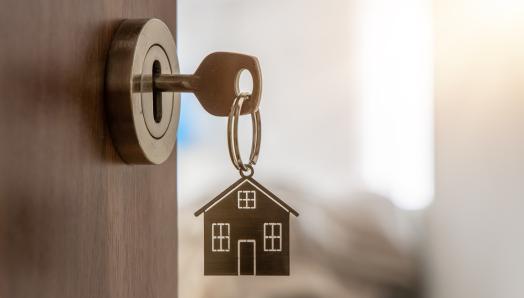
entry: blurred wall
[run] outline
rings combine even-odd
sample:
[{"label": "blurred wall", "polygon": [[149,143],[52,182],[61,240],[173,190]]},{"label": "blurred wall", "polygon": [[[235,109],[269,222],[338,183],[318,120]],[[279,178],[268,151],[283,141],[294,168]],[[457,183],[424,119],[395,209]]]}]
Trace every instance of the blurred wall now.
[{"label": "blurred wall", "polygon": [[[243,297],[266,294],[276,288],[283,293],[275,297],[383,297],[399,289],[406,291],[413,289],[415,271],[411,257],[412,234],[407,222],[391,203],[405,209],[424,208],[433,197],[432,160],[432,45],[430,0],[287,0],[178,0],[178,53],[182,72],[192,73],[206,54],[215,51],[234,51],[252,54],[259,58],[263,74],[263,94],[260,108],[262,117],[262,149],[254,177],[300,211],[300,218],[291,220],[296,239],[292,240],[292,277],[284,279],[257,278],[249,281],[202,276],[202,218],[193,217],[191,213],[239,177],[228,157],[226,138],[226,119],[211,116],[202,109],[192,94],[183,94],[181,120],[178,138],[179,219],[180,297],[187,297]],[[249,117],[241,117],[241,145],[248,145],[251,136]],[[220,282],[223,296],[207,294]],[[254,284],[265,290],[247,292]],[[249,148],[241,149],[244,156]]]},{"label": "blurred wall", "polygon": [[[263,92],[261,106],[263,138],[260,158],[256,168],[260,180],[277,179],[282,183],[299,187],[324,199],[345,198],[349,192],[370,191],[391,199],[395,205],[405,209],[416,209],[426,207],[433,197],[432,156],[432,45],[430,0],[287,0],[178,0],[178,48],[181,70],[186,73],[192,73],[206,54],[215,51],[233,51],[247,53],[259,57],[263,76]],[[211,116],[202,109],[192,94],[183,94],[181,124],[179,130],[179,179],[181,203],[185,204],[221,187],[239,176],[229,161],[225,135],[226,119]],[[249,118],[241,117],[241,145],[248,145],[251,136]],[[241,148],[244,155],[249,148]]]},{"label": "blurred wall", "polygon": [[[260,106],[262,122],[262,141],[260,157],[255,169],[257,178],[264,182],[270,179],[280,180],[282,184],[291,184],[328,197],[339,196],[360,185],[358,161],[358,122],[357,117],[358,101],[355,94],[351,41],[352,1],[332,0],[321,2],[313,0],[268,1],[248,0],[179,0],[178,46],[181,71],[188,73],[193,72],[204,57],[214,51],[230,51],[250,54],[259,57],[263,80],[262,100]],[[179,138],[179,172],[180,196],[182,204],[216,192],[239,177],[238,173],[231,164],[227,150],[226,135],[227,118],[214,117],[205,112],[192,94],[184,94],[182,101],[182,120]],[[249,117],[241,117],[240,131],[243,158],[248,154],[251,135],[251,125]]]},{"label": "blurred wall", "polygon": [[436,36],[436,189],[434,205],[430,213],[429,269],[428,284],[430,296],[436,298],[493,297],[524,298],[524,74],[524,1],[436,0],[434,12]]}]

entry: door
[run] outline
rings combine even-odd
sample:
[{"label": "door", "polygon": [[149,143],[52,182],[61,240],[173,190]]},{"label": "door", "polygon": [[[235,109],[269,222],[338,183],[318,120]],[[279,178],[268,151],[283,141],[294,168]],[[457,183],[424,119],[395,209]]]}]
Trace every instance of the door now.
[{"label": "door", "polygon": [[255,275],[256,269],[256,254],[255,256],[256,249],[256,245],[255,240],[238,240],[238,269],[239,275]]},{"label": "door", "polygon": [[176,0],[66,0],[27,1],[7,0],[2,2],[0,14],[0,137],[0,297],[99,297],[114,298],[177,297],[177,230],[176,157],[174,153],[164,164],[157,166],[133,166],[124,164],[113,147],[107,125],[104,107],[104,77],[106,58],[113,33],[123,18],[160,18],[169,26],[172,32],[176,32]]}]

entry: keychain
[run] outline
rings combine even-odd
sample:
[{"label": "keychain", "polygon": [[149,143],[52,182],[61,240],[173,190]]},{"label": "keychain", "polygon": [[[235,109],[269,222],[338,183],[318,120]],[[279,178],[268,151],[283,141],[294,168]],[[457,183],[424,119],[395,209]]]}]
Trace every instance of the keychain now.
[{"label": "keychain", "polygon": [[259,155],[261,139],[261,126],[260,113],[258,109],[251,114],[253,130],[253,135],[250,158],[248,163],[244,164],[240,155],[238,143],[238,122],[243,103],[251,98],[248,93],[241,93],[234,100],[229,116],[227,130],[229,153],[234,166],[239,171],[241,178],[201,208],[195,212],[195,217],[204,212],[204,275],[289,275],[290,271],[289,243],[290,239],[289,226],[290,213],[298,217],[298,212],[284,202],[259,183],[253,178],[255,165]]}]

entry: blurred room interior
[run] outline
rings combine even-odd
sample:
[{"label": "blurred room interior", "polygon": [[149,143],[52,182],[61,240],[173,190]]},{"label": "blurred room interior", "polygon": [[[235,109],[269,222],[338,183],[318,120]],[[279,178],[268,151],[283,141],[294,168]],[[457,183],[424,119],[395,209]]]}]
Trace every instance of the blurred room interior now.
[{"label": "blurred room interior", "polygon": [[[257,1],[251,0],[178,0],[178,42],[182,73],[191,73],[208,52],[230,51],[251,53],[259,58],[263,72],[264,91],[261,106],[263,129],[262,151],[257,168],[257,178],[302,213],[291,221],[291,277],[205,277],[202,273],[202,221],[192,213],[237,178],[237,173],[223,156],[228,156],[224,126],[227,119],[208,116],[191,94],[183,94],[182,119],[178,137],[179,171],[179,296],[183,298],[216,297],[334,298],[343,297],[521,298],[524,294],[524,221],[521,213],[524,209],[524,99],[524,2],[515,0],[398,0]],[[243,116],[242,146],[245,155],[250,136],[250,120]],[[249,90],[250,80],[241,80],[241,88]]]}]

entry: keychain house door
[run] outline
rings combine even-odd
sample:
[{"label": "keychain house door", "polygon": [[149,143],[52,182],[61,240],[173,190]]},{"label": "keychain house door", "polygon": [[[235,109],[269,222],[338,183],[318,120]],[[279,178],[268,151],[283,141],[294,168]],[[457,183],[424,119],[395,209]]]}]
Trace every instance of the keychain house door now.
[{"label": "keychain house door", "polygon": [[108,128],[104,95],[104,78],[107,56],[113,35],[122,20],[155,17],[163,20],[172,32],[176,33],[176,0],[57,0],[35,1],[5,0],[0,11],[0,87],[2,91],[0,104],[0,297],[18,298],[25,297],[55,298],[59,297],[142,298],[177,297],[177,242],[176,153],[161,165],[129,165],[124,163],[116,151]]},{"label": "keychain house door", "polygon": [[238,269],[239,275],[255,275],[256,271],[256,240],[238,240]]}]

